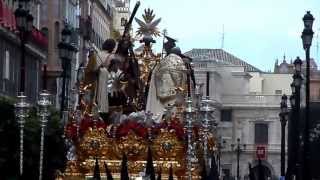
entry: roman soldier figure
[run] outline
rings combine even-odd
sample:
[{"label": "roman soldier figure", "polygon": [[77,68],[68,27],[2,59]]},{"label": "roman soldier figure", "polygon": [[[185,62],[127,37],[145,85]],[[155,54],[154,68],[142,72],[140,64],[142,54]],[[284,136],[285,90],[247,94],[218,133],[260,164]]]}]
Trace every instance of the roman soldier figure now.
[{"label": "roman soldier figure", "polygon": [[165,58],[161,60],[159,64],[155,68],[152,75],[150,85],[147,102],[147,107],[146,111],[150,111],[153,115],[158,117],[158,120],[161,120],[164,110],[168,105],[178,106],[182,104],[184,99],[184,93],[186,89],[187,79],[187,70],[184,62],[178,54],[179,48],[175,47],[175,40],[171,38],[166,37],[168,41],[163,45],[167,54]]}]

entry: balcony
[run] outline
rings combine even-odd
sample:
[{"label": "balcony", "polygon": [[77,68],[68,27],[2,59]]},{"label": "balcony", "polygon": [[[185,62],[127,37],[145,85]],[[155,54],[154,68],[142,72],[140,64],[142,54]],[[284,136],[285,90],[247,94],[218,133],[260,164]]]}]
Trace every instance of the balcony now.
[{"label": "balcony", "polygon": [[[269,153],[280,153],[281,149],[281,145],[279,144],[266,144],[265,146],[264,144],[266,152]],[[257,149],[257,145],[255,144],[246,144],[246,145],[245,149],[242,150],[246,153],[250,153],[255,154]],[[235,150],[233,149],[232,151],[232,148],[225,148],[221,150],[224,152],[231,152]],[[287,151],[287,148],[286,149]]]},{"label": "balcony", "polygon": [[232,107],[236,106],[237,107],[275,107],[279,108],[280,105],[279,104],[281,99],[281,95],[224,95],[221,97],[222,105],[228,107],[228,106]]}]

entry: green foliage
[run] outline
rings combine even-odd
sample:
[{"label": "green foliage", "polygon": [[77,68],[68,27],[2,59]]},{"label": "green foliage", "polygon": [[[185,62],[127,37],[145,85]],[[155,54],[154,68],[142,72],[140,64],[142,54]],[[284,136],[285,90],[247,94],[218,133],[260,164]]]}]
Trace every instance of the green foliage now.
[{"label": "green foliage", "polygon": [[[0,125],[0,144],[1,142],[0,151],[0,179],[17,179],[17,174],[19,174],[19,128],[14,116],[14,110],[13,101],[0,99],[0,112],[1,116]],[[57,169],[63,170],[66,162],[66,150],[65,141],[63,137],[64,131],[63,125],[60,122],[59,116],[58,112],[51,108],[51,115],[49,119],[45,133],[44,169],[43,174],[43,179],[49,180],[54,179],[54,174]],[[32,108],[30,112],[30,116],[26,121],[24,132],[25,132],[24,139],[24,179],[38,179],[40,144],[40,132],[41,132],[39,119],[37,116],[37,112],[36,108]]]}]

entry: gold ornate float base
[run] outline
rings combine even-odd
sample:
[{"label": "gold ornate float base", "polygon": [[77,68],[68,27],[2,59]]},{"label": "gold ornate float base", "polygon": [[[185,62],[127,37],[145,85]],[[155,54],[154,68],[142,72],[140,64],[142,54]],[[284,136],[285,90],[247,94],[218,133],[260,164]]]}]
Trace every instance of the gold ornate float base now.
[{"label": "gold ornate float base", "polygon": [[[186,156],[186,147],[184,141],[178,138],[174,130],[165,129],[161,129],[159,133],[151,140],[147,138],[143,138],[139,136],[134,132],[130,130],[126,136],[111,138],[106,136],[106,130],[102,129],[92,129],[90,128],[76,147],[77,160],[70,161],[67,163],[67,167],[64,179],[68,180],[85,179],[90,179],[93,175],[96,157],[98,159],[100,167],[101,177],[106,176],[104,164],[106,163],[113,176],[114,179],[119,179],[120,177],[122,157],[125,153],[128,159],[128,168],[129,176],[134,179],[137,177],[142,177],[140,173],[145,171],[148,147],[151,148],[155,170],[156,173],[161,170],[162,179],[167,179],[169,174],[169,168],[172,166],[174,178],[180,180],[187,179]],[[192,179],[200,179],[199,175],[201,170],[200,166],[198,164],[194,164],[192,170]]]}]

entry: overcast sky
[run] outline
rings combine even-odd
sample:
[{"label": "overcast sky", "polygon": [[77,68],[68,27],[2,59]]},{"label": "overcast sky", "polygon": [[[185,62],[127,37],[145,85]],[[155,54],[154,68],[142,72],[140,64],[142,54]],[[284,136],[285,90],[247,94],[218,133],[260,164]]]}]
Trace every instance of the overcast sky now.
[{"label": "overcast sky", "polygon": [[[273,70],[274,61],[278,58],[281,62],[285,53],[287,61],[297,56],[304,57],[300,35],[303,28],[303,23],[302,18],[306,11],[309,9],[316,19],[313,30],[315,31],[311,56],[315,58],[319,64],[320,58],[320,48],[318,54],[316,49],[317,41],[317,36],[320,26],[320,0],[141,0],[141,4],[136,17],[141,18],[144,8],[150,8],[154,10],[157,18],[162,17],[159,27],[162,31],[165,27],[170,35],[178,40],[178,46],[185,52],[194,48],[222,48],[222,35],[224,31],[224,44],[223,49],[264,71]],[[162,39],[158,39],[156,50],[161,51]],[[137,1],[137,0],[131,0],[131,9]],[[134,30],[137,26],[135,22]]]}]

